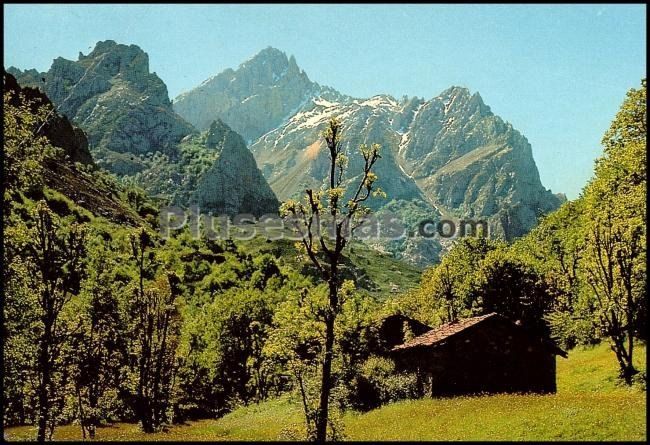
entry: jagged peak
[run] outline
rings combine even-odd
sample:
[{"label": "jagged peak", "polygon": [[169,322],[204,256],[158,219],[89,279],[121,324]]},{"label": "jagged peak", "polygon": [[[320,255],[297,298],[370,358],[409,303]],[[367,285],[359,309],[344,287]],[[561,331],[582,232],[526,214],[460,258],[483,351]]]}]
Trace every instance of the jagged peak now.
[{"label": "jagged peak", "polygon": [[217,132],[232,131],[230,127],[219,118],[213,120],[210,126],[208,131],[208,135],[213,134]]},{"label": "jagged peak", "polygon": [[272,80],[274,81],[282,77],[287,74],[307,77],[306,73],[300,69],[293,54],[289,58],[286,53],[274,47],[268,46],[244,62],[240,64],[235,73],[242,71],[245,72],[251,71],[255,72],[266,71],[272,74]]},{"label": "jagged peak", "polygon": [[228,126],[228,125],[219,118],[213,120],[206,134],[206,146],[210,148],[216,148],[227,138],[229,139],[235,137],[241,146],[245,147],[246,145],[242,137]]},{"label": "jagged peak", "polygon": [[394,97],[388,94],[379,94],[371,97],[367,99],[357,99],[353,101],[361,106],[379,107],[380,106],[398,107],[399,103]]},{"label": "jagged peak", "polygon": [[[198,87],[207,87],[220,80],[235,81],[241,73],[264,71],[263,66],[270,65],[271,82],[273,82],[286,74],[298,74],[308,79],[306,73],[300,69],[293,54],[289,58],[286,53],[272,46],[268,46],[240,64],[236,70],[230,67],[225,69],[219,73],[211,76],[204,80]],[[192,89],[181,93],[176,99],[181,99],[192,93]]]},{"label": "jagged peak", "polygon": [[117,42],[111,39],[109,39],[102,41],[98,41],[96,44],[95,49],[108,48],[117,46],[118,44]]},{"label": "jagged peak", "polygon": [[492,113],[490,107],[485,104],[479,92],[471,93],[470,88],[459,86],[450,86],[432,100],[435,101],[440,101],[444,104],[445,112],[460,107],[465,107],[469,106],[471,110],[477,111],[482,115],[491,115]]},{"label": "jagged peak", "polygon": [[444,99],[458,97],[470,97],[471,95],[469,88],[460,86],[455,86],[455,85],[446,89],[438,95],[438,98]]},{"label": "jagged peak", "polygon": [[33,69],[22,70],[12,65],[12,66],[7,67],[5,71],[15,77],[21,76],[27,74],[32,74],[37,75],[39,74],[37,70]]},{"label": "jagged peak", "polygon": [[[239,65],[239,69],[265,63],[268,61],[275,61],[280,64],[288,66],[290,62],[285,52],[273,47],[269,46],[256,53],[256,54]],[[295,64],[295,57],[294,62]]]},{"label": "jagged peak", "polygon": [[291,55],[289,58],[289,66],[292,67],[298,68],[298,66],[294,55]]},{"label": "jagged peak", "polygon": [[63,65],[71,65],[76,64],[76,62],[65,58],[61,56],[59,56],[54,59],[53,60],[52,66]]},{"label": "jagged peak", "polygon": [[135,70],[142,72],[149,73],[149,57],[147,53],[137,45],[131,43],[130,45],[118,43],[112,40],[98,41],[93,49],[86,57],[80,51],[79,56],[79,61],[89,60],[98,61],[108,56],[109,59],[112,59],[120,71],[127,67],[131,70]]},{"label": "jagged peak", "polygon": [[[118,51],[123,51],[127,50],[131,52],[136,52],[146,54],[138,45],[132,44],[126,44],[118,43],[113,40],[107,40],[103,41],[98,41],[95,45],[94,49],[86,56],[82,57],[95,57],[102,54],[107,52]],[[84,54],[80,52],[80,56]]]},{"label": "jagged peak", "polygon": [[257,56],[274,57],[280,57],[287,58],[286,53],[283,51],[269,45],[258,53]]}]

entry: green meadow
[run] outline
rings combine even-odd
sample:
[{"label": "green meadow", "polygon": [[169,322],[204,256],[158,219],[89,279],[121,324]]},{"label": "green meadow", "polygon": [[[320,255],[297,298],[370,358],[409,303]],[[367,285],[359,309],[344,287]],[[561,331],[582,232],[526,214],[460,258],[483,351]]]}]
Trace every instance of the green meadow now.
[{"label": "green meadow", "polygon": [[[366,413],[348,412],[343,417],[345,438],[351,440],[557,440],[646,441],[646,393],[639,384],[629,388],[617,384],[616,363],[608,346],[601,344],[594,347],[573,349],[567,359],[557,358],[558,393],[553,395],[495,395],[441,399],[408,400],[394,403]],[[219,419],[206,419],[171,427],[165,432],[150,434],[140,433],[138,425],[121,423],[105,426],[98,430],[96,440],[189,440],[206,441],[291,439],[294,431],[301,426],[302,416],[299,405],[284,397],[260,404],[242,407]],[[56,428],[54,440],[81,440],[81,431],[78,425],[69,425]],[[5,433],[8,440],[34,439],[34,427],[7,428]],[[645,371],[645,346],[638,346],[638,368]]]}]

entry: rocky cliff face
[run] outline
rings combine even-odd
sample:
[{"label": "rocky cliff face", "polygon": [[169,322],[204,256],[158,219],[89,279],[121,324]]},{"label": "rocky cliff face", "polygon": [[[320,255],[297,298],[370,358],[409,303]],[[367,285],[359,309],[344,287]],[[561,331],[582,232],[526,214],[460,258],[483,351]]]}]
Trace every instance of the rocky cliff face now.
[{"label": "rocky cliff face", "polygon": [[321,95],[329,97],[339,93],[310,81],[307,75],[297,65],[295,59],[276,49],[269,47],[239,66],[237,70],[228,69],[221,73],[204,81],[201,85],[177,97],[174,101],[174,110],[197,128],[204,130],[216,119],[220,119],[241,135],[249,143],[283,123],[311,98]]},{"label": "rocky cliff face", "polygon": [[350,158],[350,173],[359,173],[363,161],[357,147],[362,143],[378,143],[382,145],[382,159],[377,163],[376,170],[379,177],[378,185],[393,199],[424,199],[416,183],[400,166],[394,152],[390,147],[399,142],[399,137],[390,130],[398,105],[392,98],[378,96],[369,100],[331,101],[320,98],[312,99],[302,110],[291,117],[285,124],[261,137],[251,147],[260,167],[280,199],[287,199],[301,193],[307,185],[319,188],[327,174],[328,162],[328,155],[320,133],[325,127],[330,118],[336,116],[342,120],[344,149]]},{"label": "rocky cliff face", "polygon": [[108,40],[97,44],[91,53],[86,56],[80,53],[77,61],[71,61],[60,57],[55,60],[47,73],[38,73],[33,70],[22,72],[16,69],[10,69],[21,84],[40,88],[56,105],[59,111],[87,132],[91,149],[98,164],[116,173],[124,175],[132,174],[145,168],[136,156],[159,151],[175,157],[177,143],[185,136],[192,132],[192,127],[173,111],[165,85],[157,75],[149,72],[148,55],[135,45],[124,45]]},{"label": "rocky cliff face", "polygon": [[268,213],[277,213],[279,206],[278,200],[258,168],[254,158],[241,137],[221,121],[214,121],[207,131],[186,136],[177,146],[178,154],[174,160],[162,152],[143,159],[146,168],[131,177],[134,182],[142,187],[151,195],[169,204],[186,208],[192,205],[198,205],[201,213],[211,212],[215,215],[226,215],[233,216],[240,213],[248,213],[258,216]]},{"label": "rocky cliff face", "polygon": [[415,180],[428,199],[438,207],[460,217],[488,218],[494,233],[509,239],[524,234],[535,225],[539,216],[558,207],[563,200],[543,187],[533,158],[531,146],[526,139],[508,123],[492,113],[478,93],[471,94],[466,88],[452,87],[429,101],[415,99],[408,102],[408,106],[412,111],[403,114],[402,129],[395,129],[400,133],[401,139],[397,149],[401,165]]},{"label": "rocky cliff face", "polygon": [[259,216],[266,213],[277,214],[279,203],[274,193],[257,167],[255,160],[241,136],[232,130],[221,121],[217,120],[212,123],[205,137],[205,146],[209,149],[219,152],[217,160],[206,170],[198,181],[196,190],[190,200],[197,203],[201,209],[233,215],[239,213],[250,213]]}]

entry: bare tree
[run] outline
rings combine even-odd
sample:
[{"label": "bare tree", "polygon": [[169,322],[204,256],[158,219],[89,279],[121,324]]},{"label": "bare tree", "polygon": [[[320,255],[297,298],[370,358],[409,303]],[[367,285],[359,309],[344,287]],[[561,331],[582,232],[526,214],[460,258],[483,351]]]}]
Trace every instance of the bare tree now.
[{"label": "bare tree", "polygon": [[[327,129],[322,134],[329,152],[329,173],[325,188],[317,191],[310,189],[305,190],[304,202],[289,200],[281,205],[281,215],[291,217],[295,227],[302,230],[301,248],[305,251],[322,278],[328,284],[328,306],[323,315],[325,326],[325,336],[319,404],[316,422],[316,441],[325,441],[327,437],[327,429],[329,414],[329,402],[332,385],[332,362],[335,337],[334,330],[335,321],[340,308],[339,291],[342,284],[341,267],[343,259],[343,252],[354,232],[363,222],[363,216],[369,214],[369,208],[362,204],[371,197],[383,194],[382,190],[374,186],[378,176],[372,171],[377,160],[381,157],[379,153],[380,146],[376,143],[369,147],[363,143],[359,148],[363,163],[362,171],[357,184],[343,184],[348,164],[348,157],[342,152],[341,133],[342,124],[335,117],[329,121]],[[321,224],[324,219],[328,219],[329,233],[323,233]],[[347,203],[342,202],[349,197]]]}]

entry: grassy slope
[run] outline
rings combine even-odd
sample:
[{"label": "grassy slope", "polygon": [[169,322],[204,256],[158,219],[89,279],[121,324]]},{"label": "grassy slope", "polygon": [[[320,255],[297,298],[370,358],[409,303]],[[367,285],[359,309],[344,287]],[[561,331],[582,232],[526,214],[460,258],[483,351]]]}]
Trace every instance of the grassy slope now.
[{"label": "grassy slope", "polygon": [[[558,357],[558,393],[554,395],[504,395],[442,399],[428,399],[398,402],[364,414],[348,413],[344,419],[346,436],[350,439],[362,440],[645,440],[646,393],[636,388],[625,388],[616,385],[616,364],[613,354],[605,344],[593,348],[572,350],[567,361]],[[262,404],[242,408],[218,420],[204,420],[173,428],[169,432],[144,436],[133,424],[119,424],[98,430],[98,439],[111,440],[277,440],[284,428],[302,423],[300,408],[284,399],[277,399]],[[54,436],[58,439],[79,439],[79,426],[65,426],[57,429]],[[29,438],[35,433],[32,427],[9,428],[10,438]],[[645,347],[638,347],[637,352],[638,367],[645,370]]]},{"label": "grassy slope", "polygon": [[[570,352],[569,359],[558,358],[558,393],[550,396],[525,395],[501,395],[485,397],[468,397],[440,400],[429,399],[399,402],[365,414],[350,416],[351,420],[346,423],[348,436],[357,439],[409,440],[644,440],[646,431],[645,418],[646,408],[645,393],[635,388],[629,389],[617,385],[615,357],[605,344],[593,348],[577,349]],[[636,363],[639,369],[645,369],[645,347],[637,349]]]},{"label": "grassy slope", "polygon": [[[354,242],[347,253],[355,269],[355,273],[359,287],[380,300],[384,300],[391,295],[391,284],[397,285],[400,292],[403,292],[418,285],[422,271],[418,268],[407,264],[394,258],[390,254],[380,252],[360,242]],[[250,240],[240,240],[235,243],[242,246],[254,256],[269,253],[273,254],[279,258],[281,262],[291,266],[297,270],[301,270],[304,264],[309,264],[306,259],[301,260],[294,245],[295,241],[285,239],[266,242],[264,236],[258,236]]]}]

